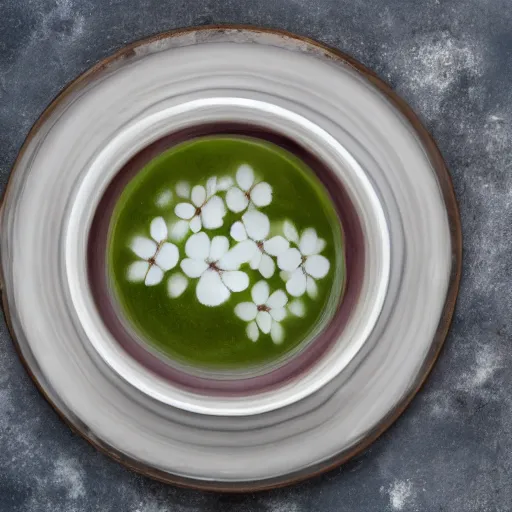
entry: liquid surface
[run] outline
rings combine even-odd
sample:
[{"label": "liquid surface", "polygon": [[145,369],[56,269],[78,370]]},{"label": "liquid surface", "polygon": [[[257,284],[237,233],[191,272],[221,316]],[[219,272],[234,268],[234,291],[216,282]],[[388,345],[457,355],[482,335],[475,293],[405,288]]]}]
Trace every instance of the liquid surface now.
[{"label": "liquid surface", "polygon": [[341,226],[328,194],[313,172],[298,158],[274,144],[244,137],[215,136],[200,138],[180,144],[164,152],[143,168],[122,192],[111,219],[108,246],[108,274],[114,294],[123,314],[139,336],[153,347],[177,361],[203,368],[246,368],[273,361],[314,337],[331,318],[340,299],[345,278]]}]

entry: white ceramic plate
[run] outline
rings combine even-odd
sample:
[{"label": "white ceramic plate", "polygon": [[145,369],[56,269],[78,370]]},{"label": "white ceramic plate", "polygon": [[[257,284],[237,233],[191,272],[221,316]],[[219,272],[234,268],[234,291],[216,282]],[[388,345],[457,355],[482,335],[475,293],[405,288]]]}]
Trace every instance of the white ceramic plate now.
[{"label": "white ceramic plate", "polygon": [[[56,99],[33,128],[17,160],[2,207],[1,229],[3,301],[21,356],[41,390],[67,421],[97,446],[136,469],[166,481],[205,488],[237,490],[267,488],[300,479],[339,463],[367,445],[398,416],[425,378],[442,344],[452,313],[459,281],[461,241],[457,208],[448,173],[434,143],[408,107],[381,81],[350,58],[313,42],[289,34],[243,27],[219,27],[178,31],[132,45],[81,76]],[[355,206],[365,240],[364,276],[358,300],[336,344],[303,376],[273,390],[241,397],[210,396],[185,390],[157,376],[126,354],[100,320],[87,281],[86,244],[90,225],[101,195],[114,175],[135,153],[165,134],[207,121],[243,121],[282,133],[303,146],[336,173]]]}]

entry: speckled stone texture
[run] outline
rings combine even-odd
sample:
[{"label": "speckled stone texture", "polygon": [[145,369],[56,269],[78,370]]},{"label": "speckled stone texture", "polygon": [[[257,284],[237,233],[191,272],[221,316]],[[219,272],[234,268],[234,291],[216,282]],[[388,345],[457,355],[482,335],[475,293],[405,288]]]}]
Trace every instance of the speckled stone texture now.
[{"label": "speckled stone texture", "polygon": [[464,239],[464,269],[459,300],[451,333],[430,379],[401,418],[366,453],[339,469],[295,487],[254,495],[234,496],[209,494],[168,487],[132,473],[98,452],[67,428],[39,394],[19,362],[3,320],[0,324],[0,512],[76,512],[80,511],[125,512],[395,512],[506,512],[512,510],[512,314],[512,136],[512,11],[509,0],[263,0],[256,2],[245,0],[0,0],[0,170],[2,190],[18,151],[33,122],[62,87],[94,63],[132,41],[176,27],[216,23],[243,23],[282,28],[317,39],[351,54],[386,79],[414,108],[436,139],[452,173],[461,210]]}]

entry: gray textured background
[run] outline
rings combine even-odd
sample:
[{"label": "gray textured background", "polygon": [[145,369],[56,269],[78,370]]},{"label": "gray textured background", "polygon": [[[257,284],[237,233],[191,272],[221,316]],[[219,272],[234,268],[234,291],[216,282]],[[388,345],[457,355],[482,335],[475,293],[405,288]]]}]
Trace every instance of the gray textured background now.
[{"label": "gray textured background", "polygon": [[96,451],[67,428],[38,393],[17,358],[2,318],[0,326],[0,511],[47,512],[109,511],[120,512],[337,512],[341,511],[490,512],[512,511],[512,353],[511,349],[512,263],[512,149],[512,10],[510,0],[207,0],[0,0],[0,173],[2,190],[19,148],[34,121],[63,86],[100,59],[133,40],[176,27],[226,22],[278,27],[312,37],[346,51],[380,74],[411,104],[435,137],[453,175],[461,210],[464,238],[464,274],[454,323],[443,352],[427,384],[398,422],[361,457],[319,478],[291,488],[254,495],[225,496],[182,490],[152,482],[127,470]]}]

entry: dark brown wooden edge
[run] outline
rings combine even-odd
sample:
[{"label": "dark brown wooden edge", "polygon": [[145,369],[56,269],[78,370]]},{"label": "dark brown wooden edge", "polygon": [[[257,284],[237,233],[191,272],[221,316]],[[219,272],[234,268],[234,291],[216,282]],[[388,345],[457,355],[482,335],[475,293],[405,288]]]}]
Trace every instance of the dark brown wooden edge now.
[{"label": "dark brown wooden edge", "polygon": [[323,51],[324,57],[347,64],[377,87],[410,123],[424,146],[439,181],[448,214],[452,247],[452,268],[449,285],[442,315],[428,355],[413,385],[397,406],[363,439],[350,449],[337,454],[327,460],[301,471],[275,478],[250,482],[225,483],[196,480],[173,475],[146,465],[126,456],[113,447],[96,438],[86,425],[71,412],[61,410],[46,390],[51,388],[33,370],[34,360],[31,365],[23,353],[13,330],[10,319],[9,310],[2,283],[2,301],[5,318],[17,352],[26,370],[42,394],[72,431],[80,435],[96,448],[125,466],[141,474],[162,482],[196,490],[239,493],[260,491],[292,485],[334,469],[363,451],[396,421],[425,382],[441,350],[452,320],[459,288],[462,268],[462,234],[459,211],[451,177],[436,143],[408,104],[373,72],[350,56],[341,51],[306,37],[293,34],[284,30],[243,25],[226,24],[184,28],[158,34],[131,44],[102,60],[65,87],[54,99],[32,127],[23,144],[13,166],[10,177],[2,197],[2,204],[18,164],[32,138],[60,102],[86,81],[92,78],[115,61],[131,57],[137,47],[190,32],[214,30],[239,30],[275,34],[309,44]]}]

